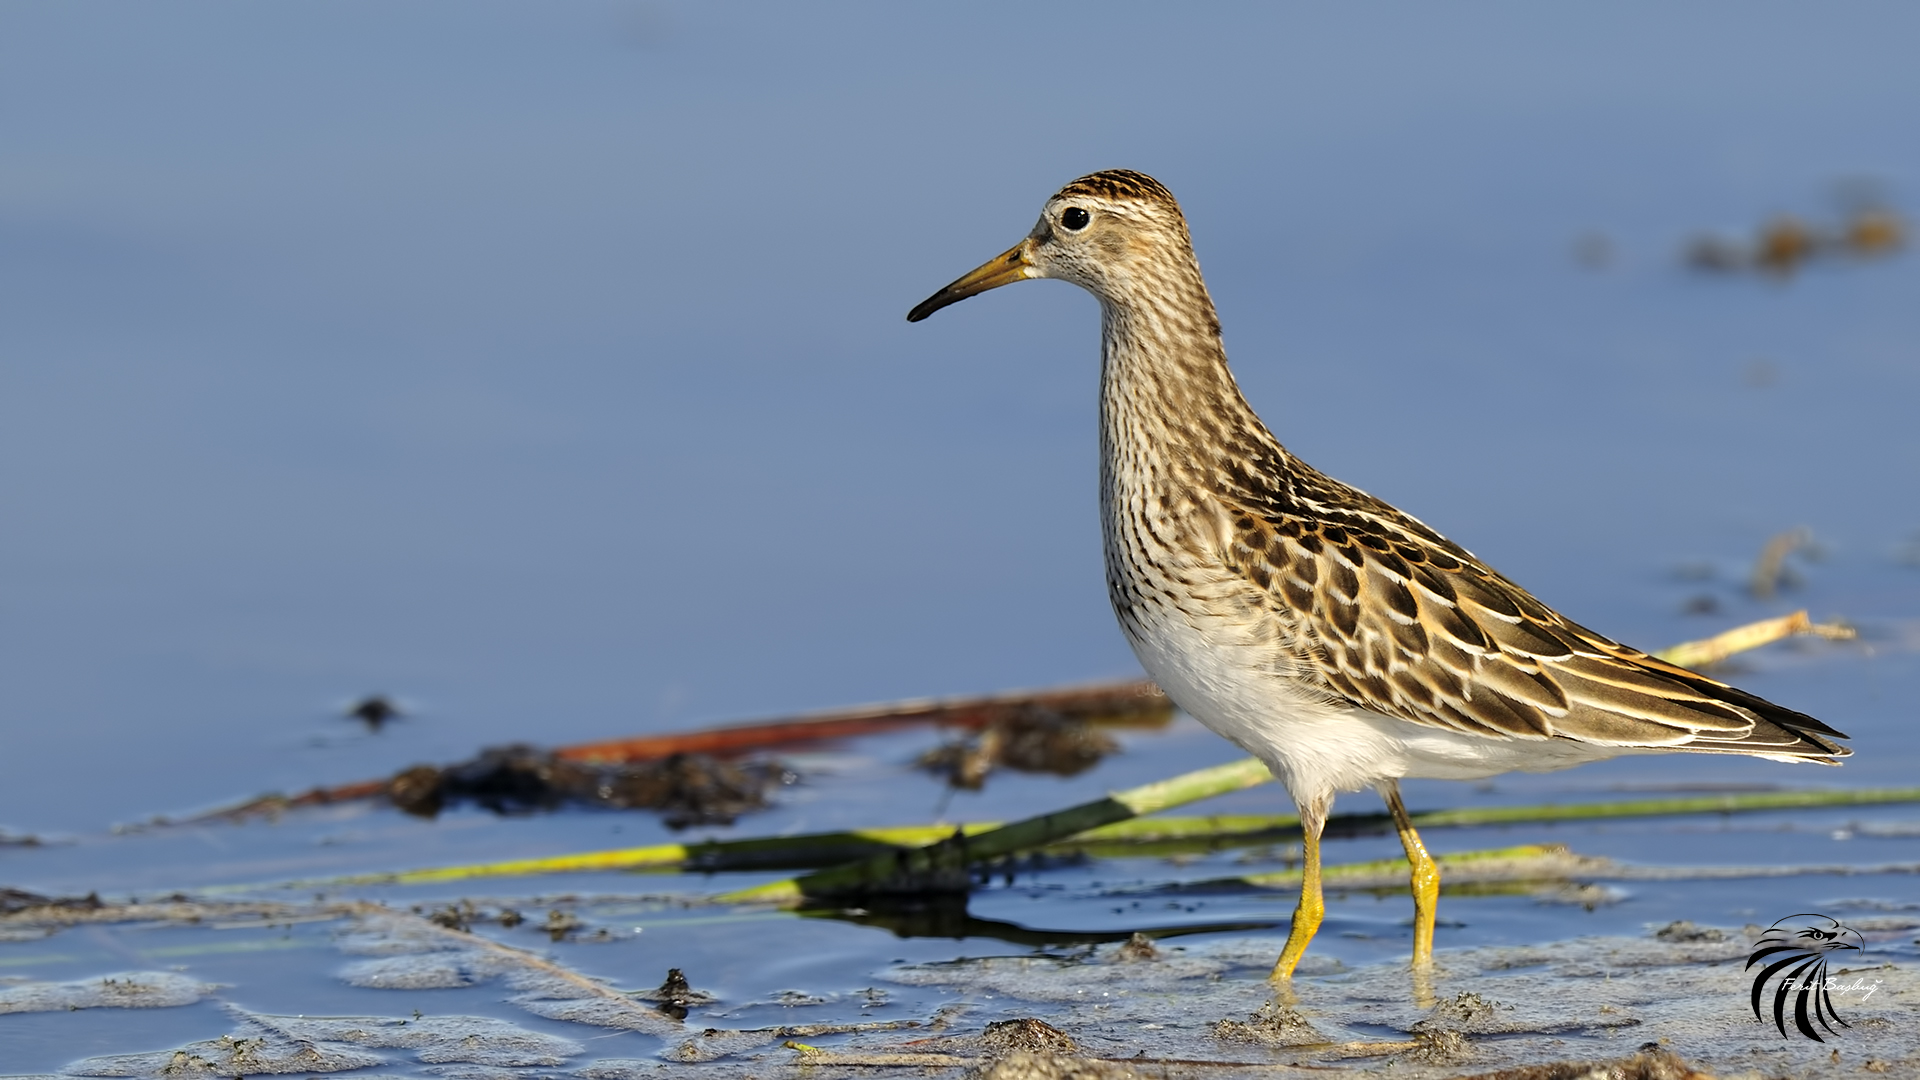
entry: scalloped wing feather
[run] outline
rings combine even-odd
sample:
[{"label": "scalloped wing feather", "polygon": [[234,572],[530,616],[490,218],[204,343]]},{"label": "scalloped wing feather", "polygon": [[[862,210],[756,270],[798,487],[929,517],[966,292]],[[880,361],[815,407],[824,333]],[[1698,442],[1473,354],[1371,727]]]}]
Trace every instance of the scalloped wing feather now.
[{"label": "scalloped wing feather", "polygon": [[1613,746],[1831,758],[1851,753],[1827,736],[1845,737],[1823,723],[1625,646],[1570,622],[1430,529],[1350,488],[1336,523],[1230,506],[1229,561],[1246,580],[1291,614],[1293,647],[1322,678],[1328,691],[1372,711],[1413,723],[1492,738],[1563,739]]}]

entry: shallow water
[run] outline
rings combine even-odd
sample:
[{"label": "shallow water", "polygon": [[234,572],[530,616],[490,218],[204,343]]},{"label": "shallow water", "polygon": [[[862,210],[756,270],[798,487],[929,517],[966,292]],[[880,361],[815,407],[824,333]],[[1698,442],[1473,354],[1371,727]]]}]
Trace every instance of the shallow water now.
[{"label": "shallow water", "polygon": [[[1586,625],[1649,648],[1801,607],[1857,625],[1857,642],[1788,641],[1736,660],[1730,679],[1847,730],[1859,752],[1839,771],[1713,758],[1649,758],[1476,785],[1409,784],[1415,808],[1543,802],[1734,785],[1895,787],[1920,774],[1920,444],[1910,417],[1920,396],[1920,260],[1819,261],[1788,279],[1690,272],[1679,253],[1701,231],[1745,237],[1775,213],[1832,221],[1851,191],[1917,214],[1910,13],[1753,8],[1361,13],[1063,6],[1048,20],[1010,11],[606,5],[371,8],[173,4],[168,13],[12,6],[0,22],[0,501],[0,829],[41,845],[0,844],[0,885],[59,895],[312,898],[286,881],[717,836],[1017,817],[1237,756],[1191,722],[1120,736],[1124,752],[1075,779],[996,774],[983,793],[946,794],[909,764],[935,734],[878,736],[788,757],[802,780],[736,826],[671,834],[649,814],[445,815],[431,822],[353,805],[263,823],[110,830],[259,794],[379,776],[512,741],[558,744],[877,700],[1075,682],[1135,671],[1103,599],[1093,501],[1095,315],[1084,296],[1047,283],[983,296],[909,328],[907,307],[1018,237],[1058,183],[1096,167],[1146,168],[1182,195],[1247,396],[1296,452],[1430,521]],[[1153,888],[1279,866],[1228,854],[1055,863],[979,890],[956,937],[898,937],[884,926],[674,903],[778,875],[586,875],[328,893],[414,906],[492,897],[537,917],[498,936],[634,990],[678,967],[718,999],[689,1028],[916,1019],[964,1002],[963,1035],[1000,1016],[1041,1015],[1072,1032],[1072,1009],[901,973],[969,956],[1067,954],[1132,930],[1175,931],[1195,955],[1271,953],[1284,926],[1292,897],[1252,890],[1162,894]],[[488,1016],[585,1047],[554,1065],[427,1061],[419,1048],[359,1047],[381,1075],[659,1061],[675,1040],[535,1016],[496,981],[404,992],[350,986],[340,918],[285,929],[93,924],[0,944],[0,990],[149,971],[218,985],[195,1005],[0,1014],[0,1073],[28,1074],[248,1031],[249,1015]],[[1735,881],[1619,881],[1594,909],[1524,895],[1447,897],[1440,947],[1459,951],[1645,934],[1676,919],[1735,929],[1806,909],[1857,919],[1920,905],[1910,872]],[[1636,865],[1920,865],[1920,810],[1882,807],[1435,833],[1443,852],[1550,841]],[[1315,954],[1365,972],[1405,951],[1404,896],[1338,896]],[[1778,597],[1755,599],[1745,578],[1767,538],[1804,526],[1813,538]],[[1231,961],[1205,1021],[1258,1008],[1258,964]],[[374,735],[337,717],[350,700],[393,693],[410,715]],[[609,940],[549,943],[536,926],[548,906],[571,908]],[[1302,992],[1329,1025],[1357,1008],[1333,975]],[[1282,810],[1271,786],[1206,803],[1218,813]],[[1336,862],[1390,856],[1390,837],[1330,843]],[[1911,933],[1872,946],[1909,971]],[[1762,1067],[1707,1039],[1725,1067]]]},{"label": "shallow water", "polygon": [[[970,1038],[994,1020],[1035,1015],[1069,1033],[1088,1052],[1238,1062],[1281,1060],[1213,1035],[1212,1022],[1255,1013],[1271,992],[1262,977],[1286,930],[1293,894],[1244,886],[1180,887],[1282,868],[1291,852],[1285,843],[1180,855],[1047,860],[995,879],[938,919],[873,910],[827,916],[707,903],[707,896],[785,874],[579,873],[409,886],[330,886],[330,875],[683,840],[642,813],[569,812],[514,819],[458,810],[430,823],[371,806],[342,806],[257,823],[165,827],[8,853],[19,880],[66,894],[99,887],[118,900],[180,890],[224,904],[253,899],[308,905],[373,900],[401,913],[472,903],[476,933],[628,991],[647,991],[677,967],[713,1001],[693,1007],[683,1024],[556,1019],[523,979],[418,918],[397,930],[324,906],[292,915],[157,919],[19,933],[0,943],[0,993],[156,973],[206,984],[205,998],[163,1009],[90,1008],[0,1016],[7,1071],[157,1076],[177,1049],[210,1056],[205,1040],[267,1038],[257,1016],[338,1016],[396,1025],[418,1011],[457,1032],[402,1046],[360,1047],[379,1075],[447,1075],[448,1062],[580,1073],[667,1063],[756,1076],[798,1061],[788,1038],[835,1053],[927,1049],[926,1038]],[[1634,961],[1633,978],[1673,987],[1681,1018],[1643,991],[1627,1036],[1600,1024],[1599,1007],[1629,1009],[1589,982],[1543,995],[1467,971],[1473,951],[1596,939],[1567,953],[1570,963],[1651,942],[1650,931],[1680,920],[1724,929],[1744,957],[1742,927],[1812,910],[1861,926],[1899,924],[1871,941],[1868,967],[1895,965],[1884,993],[1869,1001],[1840,1000],[1847,1019],[1912,1027],[1920,989],[1903,981],[1920,959],[1920,806],[1893,806],[1429,830],[1436,853],[1552,842],[1634,867],[1801,866],[1808,872],[1718,880],[1576,877],[1587,889],[1551,883],[1480,894],[1449,892],[1441,902],[1442,997],[1468,991],[1524,1009],[1552,999],[1581,1019],[1527,1019],[1523,1035],[1475,1038],[1478,1065],[1625,1052],[1653,1037],[1708,1065],[1823,1064],[1751,1019],[1737,959]],[[1410,907],[1403,890],[1335,890],[1298,1002],[1329,1039],[1401,1039],[1420,1016],[1403,972]],[[939,784],[907,766],[930,733],[864,738],[806,758],[806,781],[782,793],[771,811],[693,835],[765,835],[931,818]],[[1181,717],[1165,731],[1123,733],[1124,752],[1073,780],[995,773],[983,794],[953,795],[947,820],[1033,813],[1223,757],[1210,734]],[[1416,808],[1596,799],[1791,781],[1808,770],[1756,770],[1736,761],[1691,775],[1659,759],[1481,785],[1420,785],[1409,795]],[[1755,678],[1822,671],[1914,685],[1914,659],[1835,643],[1803,652],[1777,645],[1748,658]],[[1209,958],[1205,970],[1111,962],[1112,947],[1134,931],[1151,935],[1167,958]],[[1398,842],[1386,834],[1329,841],[1330,863],[1392,857]],[[1876,1027],[1843,1033],[1848,1061],[1901,1060]],[[1281,793],[1268,786],[1207,802],[1208,811],[1273,812]],[[791,1025],[862,1025],[884,1021],[943,1026],[883,1031],[780,1034]],[[1119,1016],[1084,1009],[1089,991],[1143,1002]],[[578,918],[579,928],[555,942],[542,927],[554,909]],[[472,1018],[510,1023],[499,1054]],[[555,1041],[537,1061],[513,1057],[534,1033]],[[1038,964],[1055,984],[1001,970],[1021,957]],[[1292,1052],[1284,1060],[1338,1065],[1340,1054]],[[511,929],[489,921],[504,908],[527,918]],[[307,1072],[360,1059],[305,1061]],[[165,1049],[153,1059],[101,1059]]]}]

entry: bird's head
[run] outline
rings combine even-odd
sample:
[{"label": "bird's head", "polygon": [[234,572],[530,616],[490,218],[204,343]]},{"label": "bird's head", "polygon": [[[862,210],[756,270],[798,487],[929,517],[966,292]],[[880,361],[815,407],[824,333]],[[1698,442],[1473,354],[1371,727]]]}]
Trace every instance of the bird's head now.
[{"label": "bird's head", "polygon": [[917,322],[944,307],[993,288],[1030,278],[1054,278],[1082,286],[1104,302],[1124,302],[1130,294],[1155,287],[1168,272],[1192,266],[1191,243],[1184,218],[1173,195],[1152,177],[1128,170],[1110,170],[1087,175],[1068,184],[1048,200],[1036,225],[1022,242],[929,297],[910,312],[907,320]]}]

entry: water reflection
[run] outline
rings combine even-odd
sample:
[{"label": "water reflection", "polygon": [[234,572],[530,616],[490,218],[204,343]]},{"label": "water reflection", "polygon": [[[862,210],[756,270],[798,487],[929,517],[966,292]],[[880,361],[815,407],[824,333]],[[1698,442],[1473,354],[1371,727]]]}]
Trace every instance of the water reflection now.
[{"label": "water reflection", "polygon": [[858,907],[809,907],[798,910],[803,917],[834,920],[885,929],[900,938],[987,939],[1040,949],[1051,949],[1125,942],[1133,948],[1130,957],[1150,956],[1150,942],[1194,935],[1268,930],[1286,925],[1286,920],[1245,920],[1134,926],[1100,930],[1032,928],[1015,922],[977,917],[969,912],[967,895],[940,894],[909,899],[871,898]]}]

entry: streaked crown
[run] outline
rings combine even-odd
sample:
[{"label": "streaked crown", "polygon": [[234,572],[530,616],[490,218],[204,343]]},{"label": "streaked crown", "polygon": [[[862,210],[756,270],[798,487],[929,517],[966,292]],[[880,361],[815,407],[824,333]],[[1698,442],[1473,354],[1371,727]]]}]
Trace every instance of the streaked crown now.
[{"label": "streaked crown", "polygon": [[1093,173],[1074,180],[1062,188],[1054,198],[1061,199],[1081,196],[1114,201],[1130,200],[1160,203],[1178,212],[1178,202],[1166,187],[1150,176],[1133,170],[1115,169]]}]

